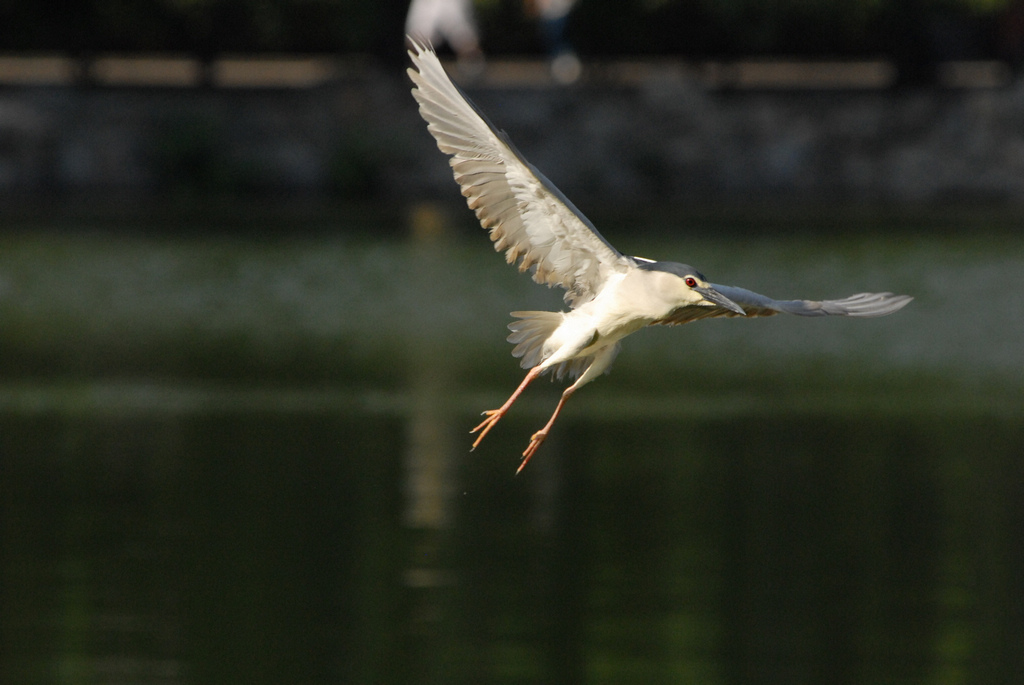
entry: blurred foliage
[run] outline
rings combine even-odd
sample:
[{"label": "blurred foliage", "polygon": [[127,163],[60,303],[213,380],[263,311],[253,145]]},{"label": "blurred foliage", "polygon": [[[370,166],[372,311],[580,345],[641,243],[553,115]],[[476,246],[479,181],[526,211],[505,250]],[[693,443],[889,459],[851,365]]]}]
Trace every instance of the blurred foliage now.
[{"label": "blurred foliage", "polygon": [[[568,28],[575,45],[590,54],[865,54],[897,50],[901,45],[928,42],[959,42],[982,52],[990,51],[1000,16],[1021,0],[777,0],[767,3],[762,0],[579,0]],[[114,51],[178,51],[210,56],[228,52],[367,52],[401,60],[401,33],[409,0],[105,0],[65,0],[59,3],[31,3],[20,0],[0,0],[0,50],[54,50],[84,54]],[[534,52],[540,45],[522,0],[474,0],[488,52]]]}]

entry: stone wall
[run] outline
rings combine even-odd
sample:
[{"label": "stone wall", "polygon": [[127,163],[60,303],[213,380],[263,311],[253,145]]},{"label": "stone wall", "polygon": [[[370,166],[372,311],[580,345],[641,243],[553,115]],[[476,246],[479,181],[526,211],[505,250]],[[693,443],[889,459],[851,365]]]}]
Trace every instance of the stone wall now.
[{"label": "stone wall", "polygon": [[[985,89],[878,90],[775,90],[709,89],[677,70],[654,70],[628,83],[596,78],[564,90],[543,84],[477,85],[466,89],[499,126],[507,130],[524,154],[573,198],[613,201],[730,201],[754,199],[868,201],[915,203],[955,200],[1024,203],[1024,85]],[[321,87],[305,89],[242,89],[18,87],[0,90],[0,198],[89,193],[130,199],[183,190],[207,193],[294,193],[327,196],[381,197],[397,200],[454,194],[449,170],[415,111],[405,76],[370,67]]]}]

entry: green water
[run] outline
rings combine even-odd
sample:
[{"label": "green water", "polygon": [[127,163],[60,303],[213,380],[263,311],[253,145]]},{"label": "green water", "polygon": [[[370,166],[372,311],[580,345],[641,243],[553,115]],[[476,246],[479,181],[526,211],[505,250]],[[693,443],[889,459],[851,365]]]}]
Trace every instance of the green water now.
[{"label": "green water", "polygon": [[561,386],[539,383],[473,454],[467,436],[481,410],[498,405],[522,377],[504,339],[509,310],[558,307],[559,297],[505,266],[477,236],[428,244],[306,235],[300,238],[132,237],[126,232],[9,232],[0,240],[0,680],[13,683],[1015,683],[1024,666],[1024,289],[1024,237],[981,229],[966,235],[913,232],[775,237],[613,239],[630,253],[693,262],[713,280],[781,296],[842,296],[869,289],[910,293],[918,299],[898,315],[876,320],[726,320],[642,332],[627,340],[613,372],[574,397],[549,440],[521,476],[513,477],[519,453],[553,407]]}]

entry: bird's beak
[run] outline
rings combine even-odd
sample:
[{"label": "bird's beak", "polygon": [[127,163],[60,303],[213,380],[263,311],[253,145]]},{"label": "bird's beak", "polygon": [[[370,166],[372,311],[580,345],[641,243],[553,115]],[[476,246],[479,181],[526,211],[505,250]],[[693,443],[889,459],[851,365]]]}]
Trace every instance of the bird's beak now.
[{"label": "bird's beak", "polygon": [[746,315],[744,309],[734,302],[723,295],[712,287],[696,287],[692,289],[702,295],[705,301],[727,309],[741,315]]}]

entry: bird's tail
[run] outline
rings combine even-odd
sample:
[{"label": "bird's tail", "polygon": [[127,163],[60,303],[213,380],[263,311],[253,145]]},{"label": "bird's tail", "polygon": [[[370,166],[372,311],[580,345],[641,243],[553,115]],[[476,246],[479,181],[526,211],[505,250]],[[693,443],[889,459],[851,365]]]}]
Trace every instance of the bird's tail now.
[{"label": "bird's tail", "polygon": [[[507,337],[507,341],[516,345],[512,353],[514,357],[519,358],[521,367],[525,369],[533,368],[544,361],[545,357],[543,349],[545,343],[563,321],[565,314],[561,312],[537,311],[517,311],[510,314],[518,320],[511,322],[507,327],[513,332]],[[593,356],[575,358],[552,367],[551,370],[556,378],[561,379],[566,376],[574,379],[579,377],[594,360]]]},{"label": "bird's tail", "polygon": [[563,321],[565,315],[560,312],[538,311],[515,311],[510,314],[517,319],[507,325],[511,333],[506,340],[515,345],[512,355],[520,359],[521,368],[528,369],[533,367],[544,361],[543,345]]}]

